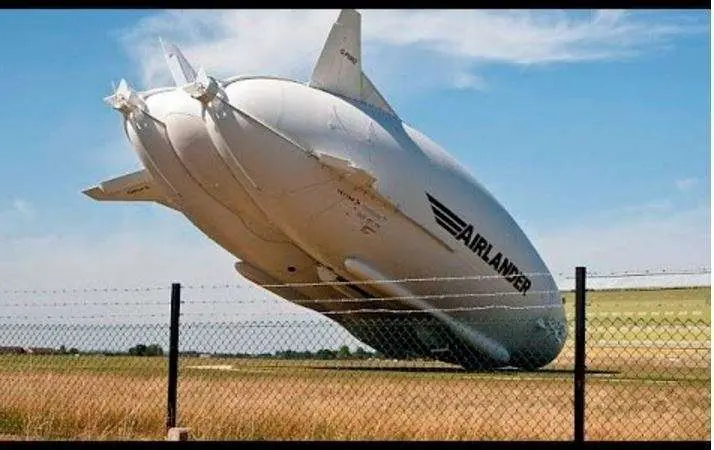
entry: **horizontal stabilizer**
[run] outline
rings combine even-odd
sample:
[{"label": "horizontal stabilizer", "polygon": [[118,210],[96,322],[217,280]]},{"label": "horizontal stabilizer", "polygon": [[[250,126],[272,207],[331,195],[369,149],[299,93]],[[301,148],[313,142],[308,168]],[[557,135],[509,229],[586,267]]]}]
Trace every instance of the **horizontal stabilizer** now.
[{"label": "horizontal stabilizer", "polygon": [[102,201],[152,201],[168,205],[168,200],[158,188],[150,174],[145,169],[124,175],[102,182],[97,186],[84,190],[83,193],[95,200]]},{"label": "horizontal stabilizer", "polygon": [[362,71],[361,46],[361,16],[356,10],[344,9],[340,14],[332,28],[311,76],[309,86],[355,100],[370,104],[388,113],[396,116],[393,110]]}]

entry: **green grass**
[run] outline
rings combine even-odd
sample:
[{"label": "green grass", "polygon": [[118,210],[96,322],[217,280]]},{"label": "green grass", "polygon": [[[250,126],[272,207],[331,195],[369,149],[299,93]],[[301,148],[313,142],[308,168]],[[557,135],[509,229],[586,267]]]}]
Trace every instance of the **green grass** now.
[{"label": "green grass", "polygon": [[[710,341],[711,297],[711,287],[694,287],[690,288],[607,290],[586,292],[587,339],[608,345],[618,341],[627,341],[629,345],[651,345],[664,346],[663,341],[671,341],[670,346],[679,343],[693,347],[704,345]],[[570,331],[568,335],[572,336],[574,323],[574,292],[564,293],[566,314],[568,318]]]},{"label": "green grass", "polygon": [[[668,320],[678,318],[698,318],[704,320],[708,325],[711,314],[711,287],[692,287],[688,288],[600,290],[586,292],[586,317],[600,317],[606,314],[618,316],[651,317],[660,320]],[[566,313],[570,316],[574,313],[574,292],[564,292]]]}]

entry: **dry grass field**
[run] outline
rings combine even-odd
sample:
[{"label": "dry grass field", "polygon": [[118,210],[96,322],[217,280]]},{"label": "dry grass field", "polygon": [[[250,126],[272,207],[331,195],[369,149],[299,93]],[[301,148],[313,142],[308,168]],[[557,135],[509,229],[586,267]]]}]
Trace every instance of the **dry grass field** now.
[{"label": "dry grass field", "polygon": [[[572,346],[571,342],[554,363],[539,372],[499,371],[488,373],[468,373],[454,366],[430,361],[352,360],[341,361],[216,358],[181,358],[179,381],[179,425],[190,427],[193,439],[442,439],[509,440],[542,439],[567,440],[572,438]],[[586,439],[629,440],[710,439],[710,385],[709,288],[653,291],[610,291],[591,295],[586,394]],[[0,439],[161,439],[165,438],[166,358],[129,357],[1,355],[0,360]],[[661,302],[657,310],[651,302]],[[622,319],[634,313],[634,319]]]}]

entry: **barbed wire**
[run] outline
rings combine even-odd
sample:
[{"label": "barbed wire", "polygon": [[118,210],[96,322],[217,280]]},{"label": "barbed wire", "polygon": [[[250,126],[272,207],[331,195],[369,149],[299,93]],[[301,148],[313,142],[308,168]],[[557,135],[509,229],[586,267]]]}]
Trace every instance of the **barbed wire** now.
[{"label": "barbed wire", "polygon": [[[642,271],[627,271],[606,273],[592,272],[587,273],[587,278],[616,278],[639,277],[661,276],[684,275],[710,275],[711,273],[710,269],[706,268],[702,268],[702,269],[669,271],[664,270],[660,271],[652,271],[648,270]],[[575,279],[573,275],[566,277],[566,279]]]},{"label": "barbed wire", "polygon": [[91,293],[124,292],[142,292],[153,291],[170,290],[172,286],[152,286],[150,287],[118,288],[64,288],[42,289],[8,289],[0,290],[0,294],[61,294],[84,293]]},{"label": "barbed wire", "polygon": [[[610,312],[607,311],[603,312],[586,312],[586,319],[597,318],[604,318],[611,317],[616,318],[639,317],[658,317],[662,316],[666,317],[675,316],[704,316],[704,312],[700,311],[626,311]],[[566,311],[566,317],[571,318],[575,317],[575,313],[570,311]]]},{"label": "barbed wire", "polygon": [[43,315],[39,314],[35,315],[18,315],[0,316],[0,319],[98,319],[124,317],[145,318],[162,318],[166,319],[168,317],[168,313],[164,314],[131,314],[122,313],[118,314],[102,314],[80,315]]},{"label": "barbed wire", "polygon": [[[521,296],[522,292],[512,291],[503,291],[494,293],[471,293],[449,294],[431,294],[404,296],[360,297],[325,298],[301,300],[277,300],[267,297],[258,300],[254,299],[246,300],[241,299],[223,300],[211,300],[181,301],[181,305],[206,304],[264,304],[269,303],[282,304],[286,301],[299,305],[325,303],[349,303],[372,302],[417,299],[450,299],[472,297],[497,297],[517,295]],[[111,301],[88,302],[62,302],[40,303],[18,303],[0,304],[0,307],[55,307],[78,306],[136,306],[169,305],[168,301],[127,302]],[[533,294],[560,294],[560,291],[550,290],[529,292]]]},{"label": "barbed wire", "polygon": [[[509,296],[522,296],[523,292],[513,291],[498,291],[500,292],[478,293],[430,294],[401,296],[361,297],[345,297],[291,300],[283,299],[276,299],[269,297],[262,297],[258,299],[241,299],[219,300],[212,299],[204,300],[181,300],[181,305],[220,304],[233,304],[237,305],[256,304],[282,304],[287,301],[293,304],[302,305],[328,303],[350,303],[383,302],[409,300],[437,300],[467,298],[502,297]],[[163,301],[75,301],[39,303],[27,303],[17,302],[0,304],[0,307],[7,308],[17,307],[28,308],[40,307],[40,308],[86,306],[165,306],[169,304],[169,300]],[[529,291],[530,294],[544,295],[551,294],[562,295],[567,291],[561,290],[542,290],[538,291]]]},{"label": "barbed wire", "polygon": [[[395,313],[399,314],[435,312],[463,312],[500,309],[507,310],[557,309],[560,305],[539,305],[518,307],[505,305],[487,305],[485,306],[472,306],[448,308],[403,309],[399,310],[382,308],[366,308],[360,309],[319,312],[323,315],[334,315],[364,313]],[[14,315],[0,316],[0,319],[98,319],[123,317],[134,318],[166,318],[166,314],[135,314],[121,313],[117,314],[107,313],[103,314],[77,315],[49,315],[45,314],[29,315]],[[663,317],[705,316],[702,311],[651,311],[647,312],[599,312],[587,314],[588,319],[613,317],[614,318],[639,317]],[[294,311],[290,312],[286,311],[277,312],[273,311],[253,311],[251,312],[243,312],[239,317],[254,315],[287,316],[296,316],[310,314],[312,312]],[[225,317],[225,312],[219,311],[207,311],[203,312],[189,311],[180,312],[180,317],[205,316],[218,316]],[[573,313],[566,313],[566,318],[572,319]]]},{"label": "barbed wire", "polygon": [[[330,281],[310,282],[278,283],[258,285],[265,288],[338,286],[357,285],[373,285],[398,283],[458,281],[498,279],[503,278],[503,274],[485,275],[446,276],[426,277],[400,278],[378,280]],[[86,293],[133,292],[144,292],[170,290],[170,285],[162,286],[92,288],[59,288],[37,289],[0,289],[0,294],[63,294]],[[614,278],[683,275],[711,275],[711,268],[699,268],[697,269],[681,269],[671,270],[665,269],[629,270],[606,273],[594,271],[587,274],[587,278]],[[181,284],[182,289],[232,289],[252,288],[250,284],[227,283],[218,283],[216,284]],[[560,272],[556,274],[548,272],[530,272],[511,275],[534,277],[542,277],[551,276],[555,278],[574,279],[574,276]]]},{"label": "barbed wire", "polygon": [[396,310],[384,308],[370,309],[359,309],[351,310],[329,311],[323,312],[321,313],[328,316],[333,315],[337,315],[371,313],[404,314],[435,313],[436,312],[468,312],[499,309],[510,310],[552,309],[561,307],[558,305],[547,305],[527,307],[511,307],[504,305],[491,305],[488,307],[467,307],[445,308],[430,308],[418,309]]},{"label": "barbed wire", "polygon": [[[325,315],[365,313],[390,313],[403,314],[414,313],[437,312],[463,312],[502,309],[503,310],[526,310],[549,309],[560,308],[562,305],[533,305],[519,306],[499,305],[471,306],[448,308],[400,309],[377,308],[369,309],[371,308],[349,310],[331,311],[321,311],[320,314]],[[181,315],[191,316],[212,315],[216,313],[204,312],[188,312]],[[276,314],[281,314],[270,312],[265,313]],[[286,313],[289,314],[297,314],[295,313]]]},{"label": "barbed wire", "polygon": [[[451,299],[473,297],[498,297],[514,295],[522,296],[522,292],[510,291],[504,291],[493,293],[471,293],[449,294],[431,294],[400,296],[366,297],[321,298],[323,299],[291,300],[291,302],[299,305],[325,303],[352,303],[375,302],[381,302],[401,300],[409,300],[413,299],[417,300],[424,299],[436,300]],[[206,303],[210,304],[219,303],[235,303],[229,300],[223,301],[210,301],[200,300],[188,302],[191,304],[201,304]],[[550,290],[542,291],[528,291],[533,294],[560,294],[560,291]]]},{"label": "barbed wire", "polygon": [[[332,281],[309,282],[291,283],[265,284],[260,286],[266,288],[295,287],[343,286],[352,285],[372,285],[414,282],[462,281],[469,280],[501,279],[505,276],[498,274],[496,275],[477,275],[457,276],[425,277],[403,278],[376,280]],[[545,276],[551,276],[550,272],[532,272],[530,273],[524,273],[512,274],[516,276],[526,276],[530,277]]]},{"label": "barbed wire", "polygon": [[[84,306],[144,306],[161,305],[170,306],[170,300],[166,300],[164,301],[151,301],[143,302],[139,301],[135,302],[101,301],[95,302],[63,302],[41,303],[20,303],[0,304],[0,307],[49,307]],[[181,300],[181,304],[185,304],[185,302]]]},{"label": "barbed wire", "polygon": [[[446,312],[453,311],[471,311],[497,309],[518,310],[541,309],[548,309],[562,307],[559,303],[558,305],[531,305],[519,306],[497,305],[475,306],[452,308],[411,309],[395,310],[399,312],[437,312],[442,311]],[[32,318],[61,318],[65,319],[72,318],[82,319],[91,318],[134,317],[166,317],[166,314],[131,314],[125,313],[113,314],[109,313],[107,314],[75,315],[66,316],[64,315],[18,315],[0,316],[0,319],[23,318],[23,319]],[[361,309],[355,310],[338,311],[341,314],[356,312],[369,312],[396,311],[389,309]],[[205,315],[215,315],[217,312],[181,312],[180,316]],[[274,314],[287,314],[283,312],[266,311],[263,313]],[[335,312],[326,311],[321,314],[335,314]],[[289,312],[293,315],[298,314],[297,312]]]}]

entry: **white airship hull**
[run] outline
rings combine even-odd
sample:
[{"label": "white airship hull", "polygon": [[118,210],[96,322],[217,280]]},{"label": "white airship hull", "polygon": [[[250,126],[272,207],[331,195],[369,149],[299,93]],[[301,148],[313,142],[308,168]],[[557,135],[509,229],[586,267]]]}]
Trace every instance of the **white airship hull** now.
[{"label": "white airship hull", "polygon": [[[190,95],[191,89],[160,90],[146,95],[132,107],[121,106],[127,135],[154,182],[155,200],[180,211],[209,237],[241,260],[235,269],[256,284],[303,283],[299,286],[270,288],[273,292],[299,304],[329,315],[365,342],[391,357],[429,356],[475,368],[506,366],[539,367],[551,362],[563,348],[566,331],[564,311],[556,284],[529,240],[497,200],[441,148],[401,121],[393,112],[363,74],[363,92],[354,98],[288,80],[256,77],[209,85],[210,95]],[[321,62],[316,69],[317,79],[330,81]],[[114,199],[96,188],[86,193],[100,199]],[[324,285],[324,281],[351,281],[351,285]],[[321,57],[334,65],[326,49]],[[115,199],[128,199],[126,192]]]}]

